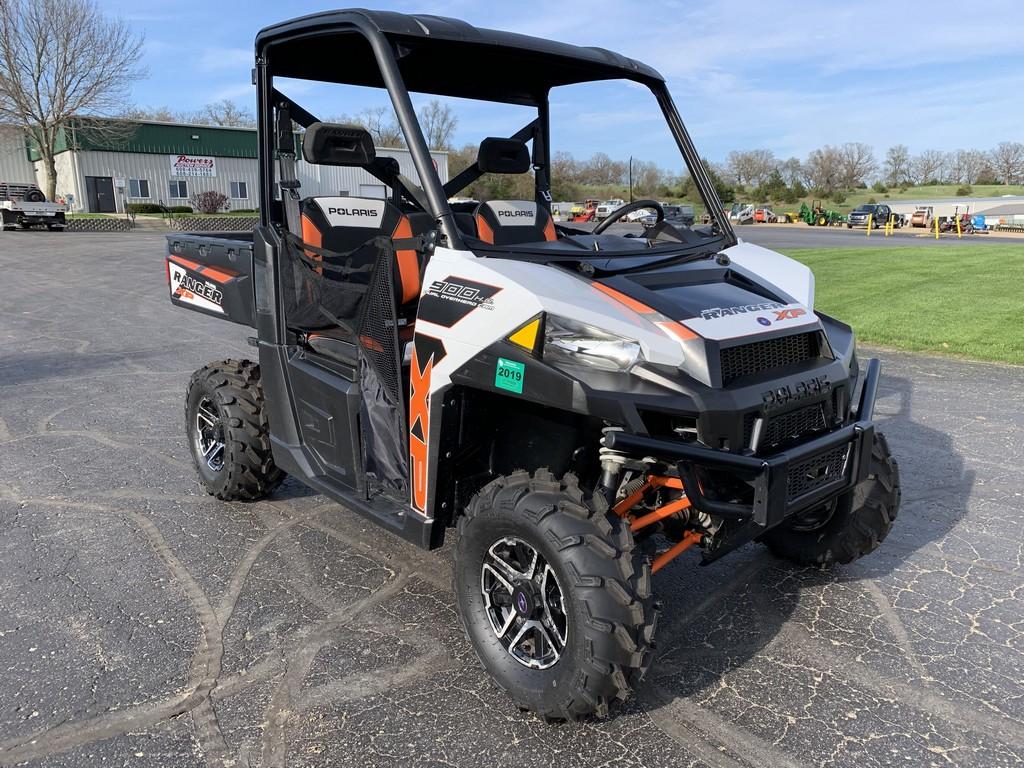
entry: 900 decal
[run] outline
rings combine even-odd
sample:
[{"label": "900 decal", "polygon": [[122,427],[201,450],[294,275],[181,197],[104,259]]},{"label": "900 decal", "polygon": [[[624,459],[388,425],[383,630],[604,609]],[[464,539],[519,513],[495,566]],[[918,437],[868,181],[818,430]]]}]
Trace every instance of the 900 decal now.
[{"label": "900 decal", "polygon": [[465,278],[450,275],[444,279],[431,282],[422,296],[417,318],[446,327],[451,327],[476,309],[491,311],[494,307],[494,296],[501,291],[500,287],[481,283]]}]

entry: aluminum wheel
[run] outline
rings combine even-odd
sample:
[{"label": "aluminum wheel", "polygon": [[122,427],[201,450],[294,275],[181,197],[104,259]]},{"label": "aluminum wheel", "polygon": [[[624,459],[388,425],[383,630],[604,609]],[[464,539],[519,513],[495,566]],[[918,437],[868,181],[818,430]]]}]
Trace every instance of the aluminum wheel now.
[{"label": "aluminum wheel", "polygon": [[225,449],[223,420],[217,407],[209,397],[204,396],[200,401],[196,410],[196,414],[194,439],[200,455],[210,469],[215,472],[221,471],[224,465],[224,453]]},{"label": "aluminum wheel", "polygon": [[568,634],[568,625],[564,602],[564,595],[552,568],[536,549],[521,539],[507,537],[498,540],[489,548],[481,569],[481,592],[490,626],[506,651],[521,664],[533,669],[546,669],[557,663],[565,648]]}]

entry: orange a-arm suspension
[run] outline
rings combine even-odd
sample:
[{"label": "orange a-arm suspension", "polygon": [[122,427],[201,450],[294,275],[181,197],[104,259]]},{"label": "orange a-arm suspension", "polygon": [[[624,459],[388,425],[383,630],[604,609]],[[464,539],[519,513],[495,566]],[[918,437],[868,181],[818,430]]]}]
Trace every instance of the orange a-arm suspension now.
[{"label": "orange a-arm suspension", "polygon": [[[639,517],[630,514],[631,510],[639,503],[647,492],[661,487],[684,490],[681,479],[650,475],[642,486],[614,506],[613,511],[618,515],[629,520],[631,530],[634,532],[687,509],[691,506],[689,499],[684,495],[680,498],[662,506],[655,510]],[[694,544],[699,544],[703,535],[689,530],[679,542],[656,558],[651,566],[654,574]]]}]

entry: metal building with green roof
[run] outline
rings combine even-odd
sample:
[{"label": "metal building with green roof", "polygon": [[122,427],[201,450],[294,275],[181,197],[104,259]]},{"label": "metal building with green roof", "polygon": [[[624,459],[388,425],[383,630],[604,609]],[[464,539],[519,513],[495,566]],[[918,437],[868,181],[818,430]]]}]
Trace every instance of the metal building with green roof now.
[{"label": "metal building with green roof", "polygon": [[[211,189],[225,194],[231,209],[252,209],[258,205],[257,133],[255,129],[146,121],[134,122],[80,119],[61,130],[57,143],[57,197],[77,212],[121,213],[129,203],[160,203],[167,206],[188,205],[194,195]],[[301,160],[296,166],[304,195],[350,195],[383,198],[388,192],[379,181],[361,169],[310,165]],[[8,146],[0,172],[20,176],[29,175],[28,168],[42,188],[45,175],[37,148],[22,140],[25,163],[9,157],[20,149]],[[378,155],[397,158],[403,175],[417,178],[410,154],[404,148],[378,148]],[[447,152],[431,153],[443,181],[448,180]],[[31,179],[13,178],[9,181],[27,181]]]}]

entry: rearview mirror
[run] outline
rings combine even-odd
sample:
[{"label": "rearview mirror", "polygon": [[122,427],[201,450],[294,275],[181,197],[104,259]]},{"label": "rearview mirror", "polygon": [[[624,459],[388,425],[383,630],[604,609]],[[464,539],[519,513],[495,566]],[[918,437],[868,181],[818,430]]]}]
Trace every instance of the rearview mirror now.
[{"label": "rearview mirror", "polygon": [[370,133],[365,129],[358,126],[316,122],[308,127],[304,135],[302,145],[303,156],[307,162],[319,165],[344,166],[365,166],[373,162],[376,157],[374,144]]}]

